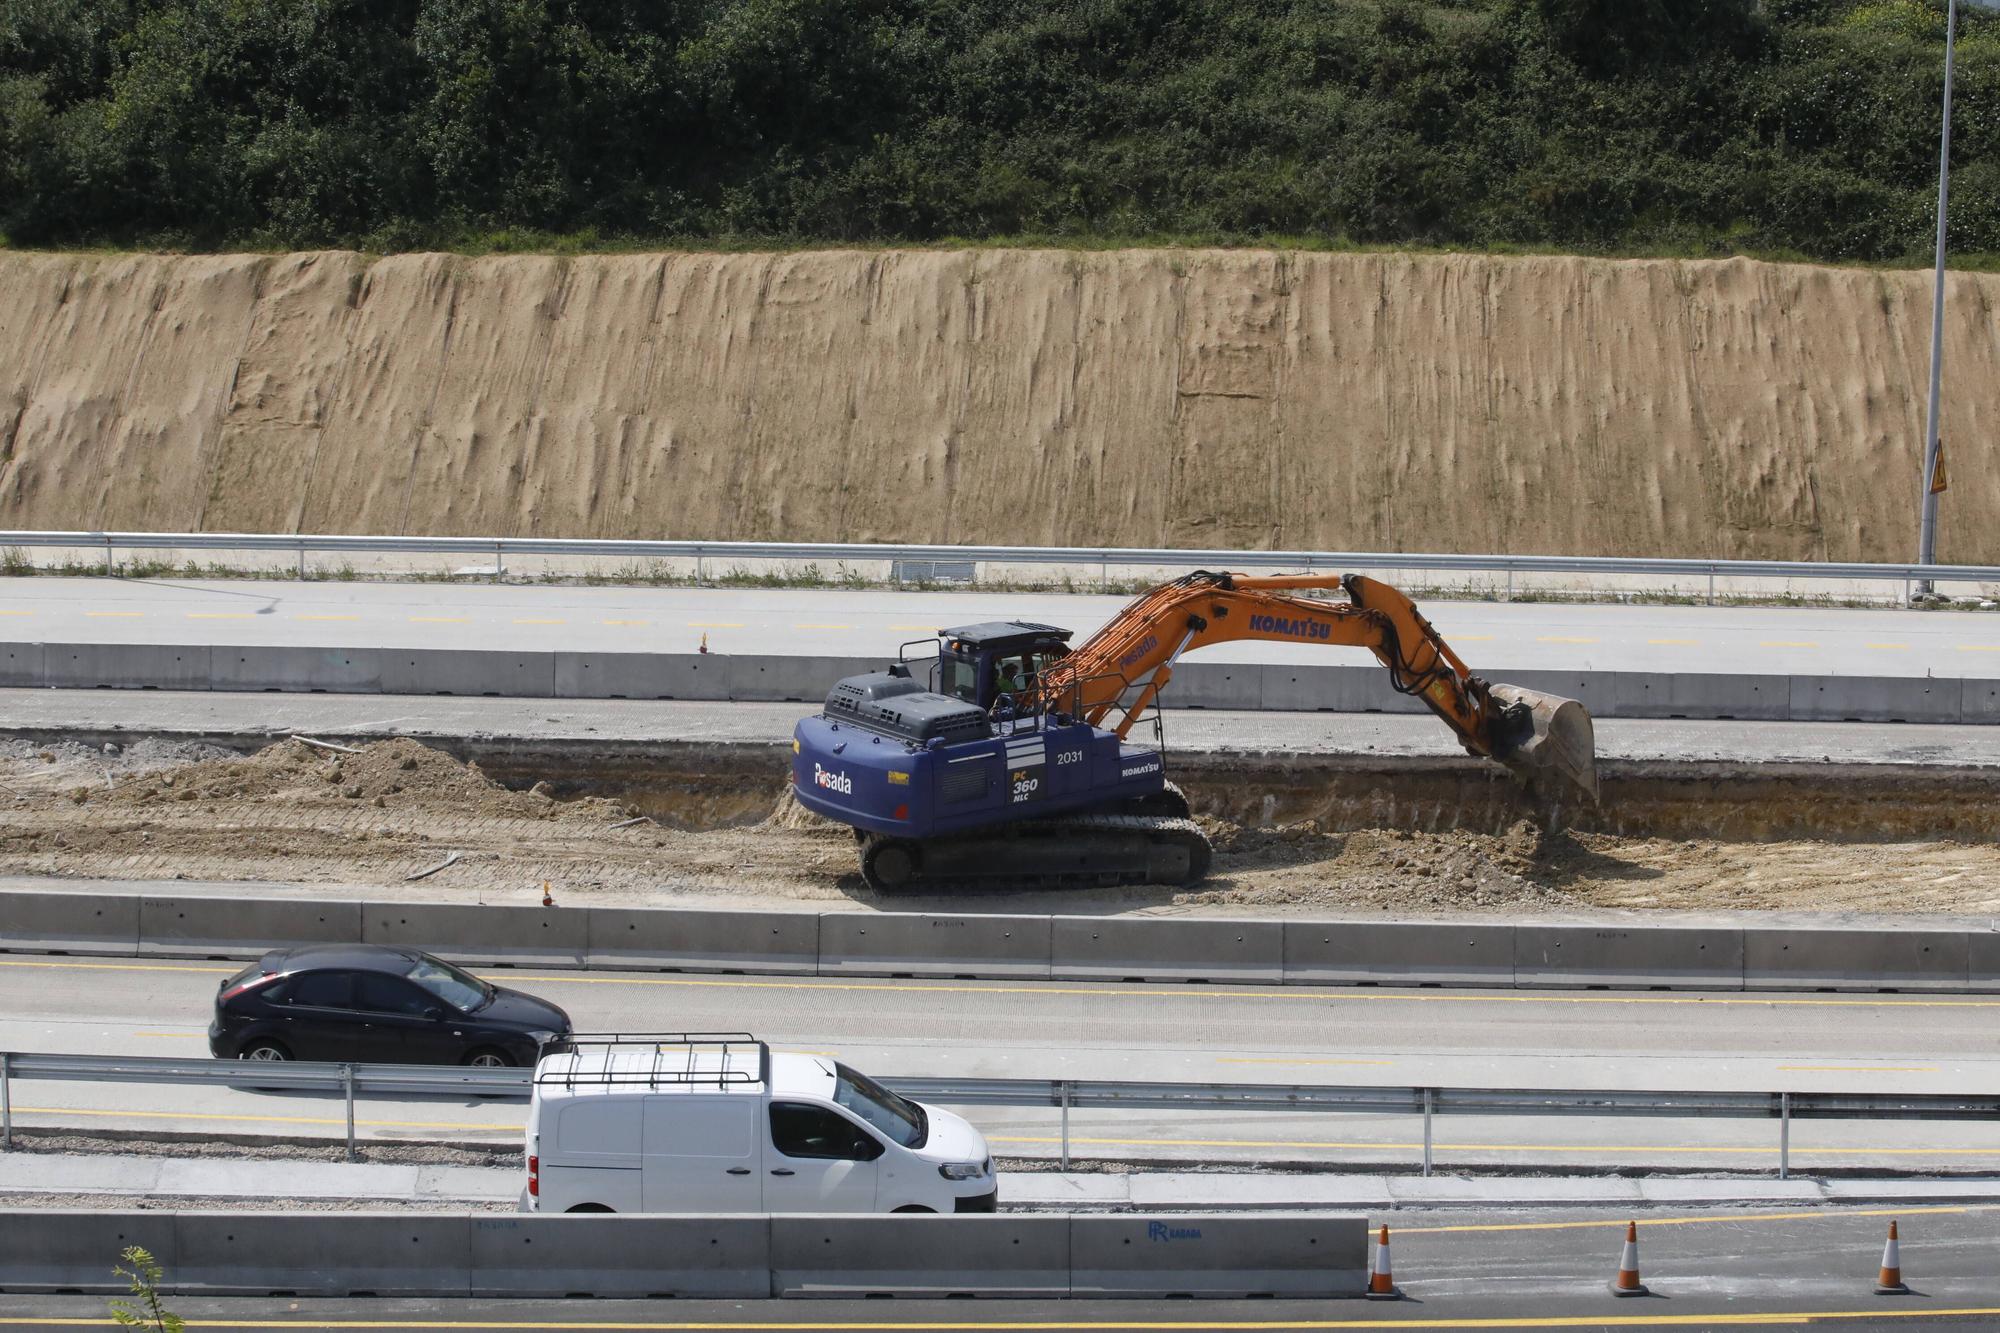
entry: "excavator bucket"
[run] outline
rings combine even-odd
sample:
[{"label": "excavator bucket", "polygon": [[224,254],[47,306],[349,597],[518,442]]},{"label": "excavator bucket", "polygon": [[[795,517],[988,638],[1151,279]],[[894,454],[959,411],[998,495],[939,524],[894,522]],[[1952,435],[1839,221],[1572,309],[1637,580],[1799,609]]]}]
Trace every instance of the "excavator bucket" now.
[{"label": "excavator bucket", "polygon": [[1578,701],[1510,685],[1495,684],[1490,687],[1491,697],[1502,705],[1525,705],[1533,728],[1507,753],[1495,757],[1524,780],[1546,787],[1552,785],[1580,792],[1594,805],[1600,799],[1595,760],[1594,725],[1588,710]]}]

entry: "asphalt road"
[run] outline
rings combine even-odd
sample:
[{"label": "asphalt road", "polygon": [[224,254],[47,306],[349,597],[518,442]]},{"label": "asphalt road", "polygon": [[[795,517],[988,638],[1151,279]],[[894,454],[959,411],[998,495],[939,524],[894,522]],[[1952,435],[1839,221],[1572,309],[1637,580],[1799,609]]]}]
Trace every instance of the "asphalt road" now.
[{"label": "asphalt road", "polygon": [[[1640,1273],[1653,1295],[1624,1301],[1608,1294],[1626,1219],[1602,1213],[1399,1214],[1391,1220],[1395,1278],[1409,1299],[1402,1302],[923,1300],[715,1302],[510,1301],[173,1298],[168,1303],[192,1328],[290,1328],[505,1330],[738,1331],[742,1333],[894,1333],[918,1329],[1123,1330],[1127,1333],[1375,1329],[1726,1329],[1749,1326],[1831,1326],[1874,1333],[1913,1328],[1990,1329],[2000,1326],[2000,1213],[1974,1208],[1899,1209],[1905,1279],[1917,1294],[1892,1298],[1871,1295],[1889,1214],[1881,1209],[1823,1209],[1806,1212],[1719,1211],[1654,1214],[1640,1221]],[[0,1296],[0,1327],[54,1330],[103,1321],[102,1298]]]},{"label": "asphalt road", "polygon": [[[706,636],[711,652],[748,654],[891,655],[900,641],[930,637],[940,628],[997,619],[1025,619],[1074,629],[1079,643],[1126,604],[1126,597],[1042,594],[722,589],[31,577],[0,580],[0,635],[31,641],[689,652]],[[1426,602],[1423,609],[1463,658],[1484,674],[1524,669],[1622,670],[1841,675],[1988,677],[2000,671],[2000,615],[1965,612],[1450,602]],[[1365,651],[1288,644],[1231,644],[1204,651],[1203,660],[1284,663],[1366,662]]]},{"label": "asphalt road", "polygon": [[[1089,1077],[1210,1082],[1673,1089],[1993,1091],[2000,1088],[2000,997],[1949,997],[1269,988],[711,976],[519,969],[488,974],[563,1004],[581,1030],[752,1030],[781,1048],[831,1054],[883,1076]],[[0,1049],[201,1056],[212,994],[230,963],[13,955],[0,957]],[[1422,1148],[1417,1118],[1338,1114],[1087,1112],[1072,1115],[1071,1144],[1078,1155],[1109,1161],[1213,1161],[1346,1167],[1412,1164]],[[1568,1166],[1760,1169],[1776,1166],[1776,1126],[1768,1121],[1541,1117],[1456,1117],[1439,1121],[1436,1150],[1441,1164],[1540,1169]],[[231,1089],[149,1087],[141,1100],[119,1085],[18,1082],[12,1095],[17,1124],[327,1136],[344,1130],[339,1105],[318,1099]],[[1792,1151],[1798,1169],[1985,1172],[2000,1166],[2000,1124],[1831,1121],[1795,1124]],[[525,1118],[519,1104],[390,1098],[361,1105],[360,1132],[380,1139],[510,1139]],[[1051,1156],[1061,1145],[1054,1111],[979,1107],[971,1113],[1004,1157]]]},{"label": "asphalt road", "polygon": [[[542,741],[667,741],[782,744],[808,708],[794,703],[520,699],[426,696],[0,689],[0,731],[44,737],[74,732],[237,737],[304,735],[366,739],[386,736],[513,738]],[[1636,760],[2000,765],[2000,727],[1890,724],[1613,719],[1594,721],[1599,758]],[[1401,756],[1462,755],[1456,740],[1429,716],[1221,711],[1170,709],[1167,736],[1174,750]]]}]

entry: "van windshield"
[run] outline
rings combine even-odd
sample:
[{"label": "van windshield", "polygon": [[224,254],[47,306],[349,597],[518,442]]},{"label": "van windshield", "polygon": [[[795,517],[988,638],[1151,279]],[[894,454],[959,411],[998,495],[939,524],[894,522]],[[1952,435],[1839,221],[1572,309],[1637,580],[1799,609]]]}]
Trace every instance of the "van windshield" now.
[{"label": "van windshield", "polygon": [[927,1116],[922,1107],[890,1091],[866,1076],[842,1064],[836,1064],[835,1102],[905,1148],[922,1148],[928,1136]]}]

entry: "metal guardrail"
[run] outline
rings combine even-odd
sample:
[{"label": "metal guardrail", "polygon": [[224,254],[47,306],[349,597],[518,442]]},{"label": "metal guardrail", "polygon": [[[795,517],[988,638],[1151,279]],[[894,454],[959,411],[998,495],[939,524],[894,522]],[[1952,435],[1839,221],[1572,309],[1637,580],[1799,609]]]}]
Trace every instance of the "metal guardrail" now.
[{"label": "metal guardrail", "polygon": [[531,538],[527,537],[451,537],[0,530],[0,547],[103,549],[109,573],[119,550],[249,550],[296,553],[302,573],[308,553],[402,553],[493,556],[496,571],[504,571],[506,557],[527,555],[695,560],[699,574],[708,561],[803,561],[833,563],[960,562],[1081,566],[1419,570],[1506,574],[1555,573],[1708,577],[1745,578],[2000,583],[2000,566],[1523,555],[1305,551],[1188,550],[1167,548],[1041,547]]},{"label": "metal guardrail", "polygon": [[[1070,1111],[1117,1109],[1290,1112],[1334,1112],[1422,1116],[1424,1176],[1433,1172],[1433,1121],[1438,1115],[1553,1116],[1762,1119],[1779,1121],[1779,1178],[1789,1178],[1790,1122],[1800,1119],[1983,1121],[2000,1119],[2000,1095],[1765,1091],[1588,1090],[1178,1083],[1063,1079],[894,1078],[880,1081],[898,1094],[923,1102],[960,1106],[1052,1107],[1061,1109],[1061,1163],[1070,1165]],[[531,1070],[359,1063],[241,1062],[163,1057],[120,1057],[0,1051],[0,1150],[12,1146],[12,1079],[215,1086],[279,1092],[338,1093],[346,1103],[348,1155],[356,1155],[354,1103],[364,1095],[472,1096],[507,1101],[529,1100]]]}]

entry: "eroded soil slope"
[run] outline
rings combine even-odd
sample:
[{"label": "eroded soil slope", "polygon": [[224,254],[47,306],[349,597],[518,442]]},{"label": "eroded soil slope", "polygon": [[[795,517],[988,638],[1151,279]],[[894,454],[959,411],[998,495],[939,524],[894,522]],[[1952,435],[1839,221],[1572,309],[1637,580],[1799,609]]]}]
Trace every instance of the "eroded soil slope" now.
[{"label": "eroded soil slope", "polygon": [[[561,901],[719,901],[762,906],[870,898],[855,874],[851,836],[798,810],[759,755],[700,784],[670,779],[650,799],[556,798],[546,784],[518,791],[443,753],[400,739],[340,755],[289,740],[249,757],[102,756],[90,751],[16,746],[0,754],[0,873],[291,881],[394,888],[458,851],[458,863],[420,882],[425,896],[464,894],[488,901],[537,901],[545,879]],[[1975,827],[1918,836],[1916,801],[1868,835],[1851,821],[1815,838],[1773,815],[1740,834],[1720,820],[1707,835],[1548,828],[1508,805],[1507,787],[1457,821],[1438,819],[1421,779],[1356,779],[1214,771],[1190,774],[1190,793],[1219,852],[1213,878],[1194,892],[1144,888],[1075,895],[993,895],[982,905],[1032,910],[1178,904],[1248,911],[1391,910],[1406,914],[1597,907],[1846,909],[1887,912],[2000,909],[2000,845]],[[1699,785],[1676,811],[1657,795],[1663,828],[1702,821],[1704,804],[1755,805],[1757,797]],[[1761,798],[1791,809],[1799,791],[1780,786]],[[929,906],[909,897],[876,905]]]},{"label": "eroded soil slope", "polygon": [[[560,257],[318,254],[170,257],[0,253],[0,525],[17,528],[871,541],[1904,560],[1912,548],[1930,298],[1930,274],[1758,263],[1181,250],[957,250]],[[1992,335],[2000,275],[1959,273],[1948,282],[1944,419],[1952,423],[1950,485],[1937,551],[1948,562],[2000,563],[2000,481],[2000,339]]]}]

